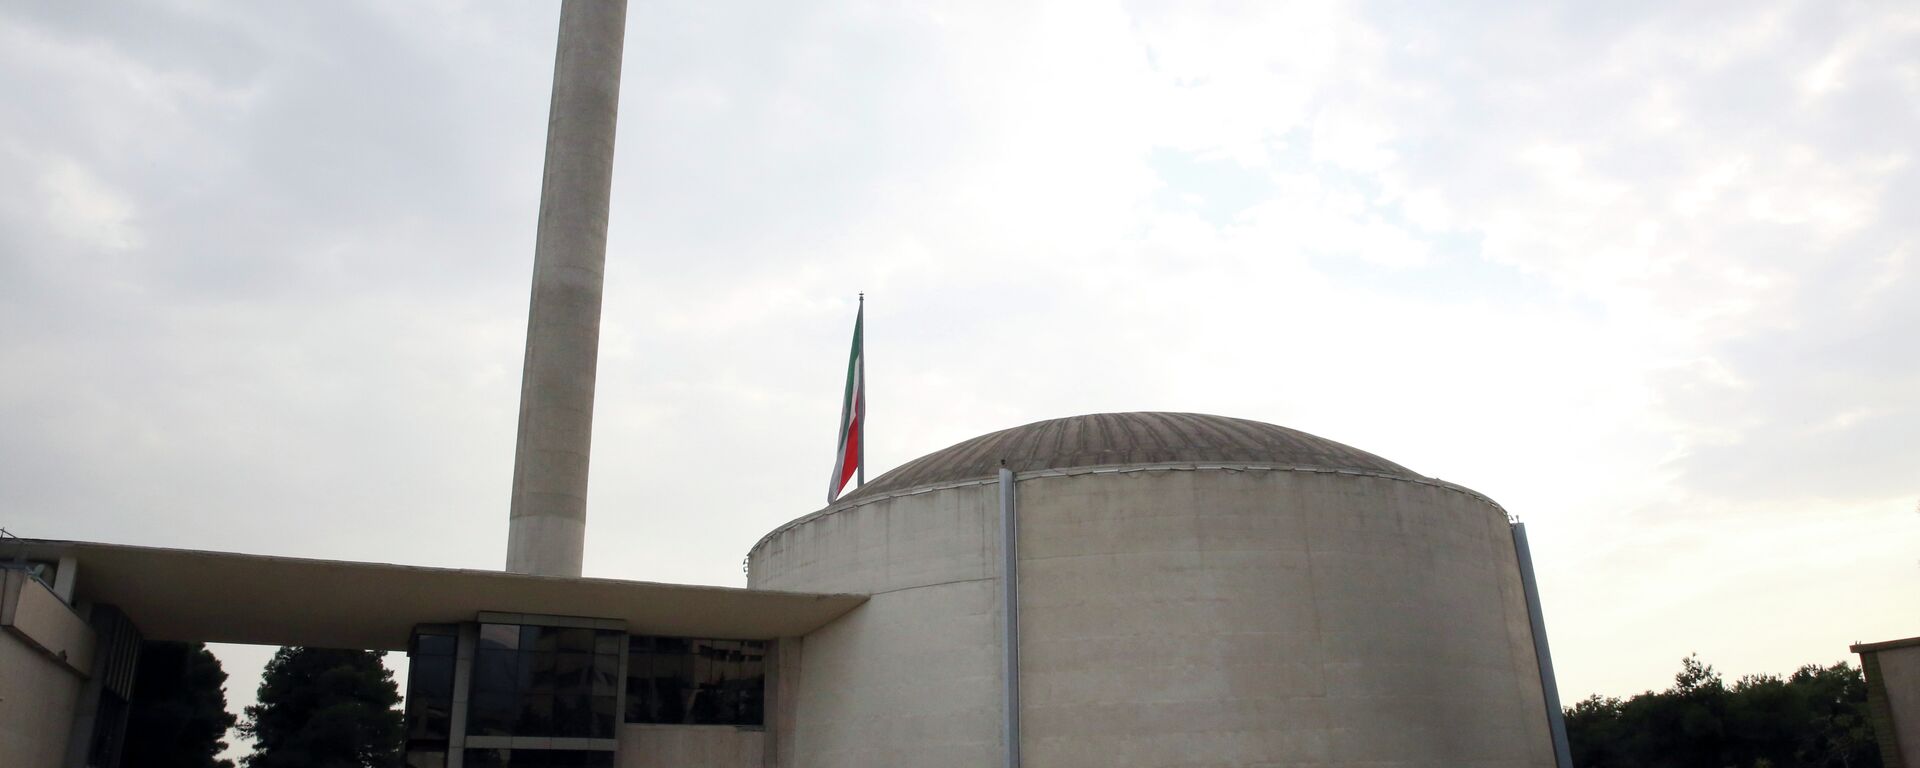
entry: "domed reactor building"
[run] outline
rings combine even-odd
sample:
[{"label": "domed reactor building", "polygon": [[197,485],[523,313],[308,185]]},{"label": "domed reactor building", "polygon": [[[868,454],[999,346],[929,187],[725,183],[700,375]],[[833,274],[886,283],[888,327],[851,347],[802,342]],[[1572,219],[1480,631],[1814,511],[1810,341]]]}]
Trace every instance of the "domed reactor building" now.
[{"label": "domed reactor building", "polygon": [[748,589],[611,580],[514,568],[515,559],[578,552],[579,540],[550,534],[566,526],[521,526],[510,541],[508,571],[459,570],[48,540],[0,540],[0,766],[31,768],[141,766],[121,745],[144,640],[406,650],[406,764],[412,768],[834,768],[1394,766],[1567,766],[1565,740],[1523,530],[1487,497],[1336,442],[1259,421],[1180,413],[1115,413],[1043,421],[974,438],[902,465],[827,507],[776,528],[751,548]]},{"label": "domed reactor building", "polygon": [[1296,430],[1242,419],[1180,413],[1117,413],[1054,419],[984,435],[904,464],[832,505],[769,532],[751,551],[752,588],[868,595],[864,605],[803,638],[782,640],[776,751],[798,766],[986,766],[1017,759],[1034,766],[1550,766],[1557,762],[1549,718],[1558,711],[1540,664],[1545,647],[1527,597],[1530,578],[1507,515],[1496,503],[1466,488],[1419,475],[1379,456]]}]

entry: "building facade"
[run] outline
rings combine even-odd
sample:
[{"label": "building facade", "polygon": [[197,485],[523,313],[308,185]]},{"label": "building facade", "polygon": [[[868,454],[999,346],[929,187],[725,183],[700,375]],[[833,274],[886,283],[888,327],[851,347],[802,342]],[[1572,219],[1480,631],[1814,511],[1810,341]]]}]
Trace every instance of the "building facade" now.
[{"label": "building facade", "polygon": [[1555,766],[1557,702],[1525,550],[1504,510],[1483,496],[1332,441],[1260,422],[1188,414],[1126,413],[1055,419],[986,435],[905,464],[826,508],[775,529],[751,550],[747,589],[292,559],[53,541],[16,542],[0,626],[0,764],[25,768],[139,765],[114,751],[128,693],[116,686],[141,638],[406,650],[409,766],[627,767],[1090,766]]},{"label": "building facade", "polygon": [[1920,765],[1920,637],[1854,645],[1850,649],[1860,656],[1863,673],[1868,690],[1868,707],[1885,768],[1910,768]]}]

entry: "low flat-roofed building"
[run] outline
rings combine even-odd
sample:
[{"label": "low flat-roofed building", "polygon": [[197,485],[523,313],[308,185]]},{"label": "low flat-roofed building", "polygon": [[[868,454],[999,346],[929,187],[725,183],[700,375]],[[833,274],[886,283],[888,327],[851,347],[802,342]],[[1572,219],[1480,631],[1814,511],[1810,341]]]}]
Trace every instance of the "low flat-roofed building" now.
[{"label": "low flat-roofed building", "polygon": [[[867,600],[863,597],[276,557],[29,538],[0,543],[0,599],[0,766],[27,768],[140,765],[117,752],[140,641],[167,640],[407,651],[414,660],[406,687],[412,764],[443,765],[450,750],[513,749],[531,758],[546,750],[577,753],[580,765],[613,765],[618,748],[681,765],[692,755],[724,756],[726,765],[759,765],[766,720],[762,702],[763,678],[774,671],[779,638],[804,636]],[[662,677],[696,691],[701,684],[723,683],[730,696],[701,698],[702,710],[672,721],[665,712],[634,713],[651,724],[628,726],[627,708],[650,703],[647,697],[628,698],[629,658],[658,661]],[[521,665],[533,676],[521,691]],[[521,728],[521,711],[534,712]]]}]

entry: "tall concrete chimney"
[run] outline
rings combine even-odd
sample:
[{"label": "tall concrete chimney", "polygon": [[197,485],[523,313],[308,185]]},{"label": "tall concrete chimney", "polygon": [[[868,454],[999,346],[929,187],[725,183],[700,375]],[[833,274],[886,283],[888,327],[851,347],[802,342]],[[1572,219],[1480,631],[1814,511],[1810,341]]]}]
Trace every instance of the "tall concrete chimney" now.
[{"label": "tall concrete chimney", "polygon": [[603,274],[627,0],[564,0],[561,12],[545,160],[519,418],[506,569],[513,572],[572,577],[581,576]]}]

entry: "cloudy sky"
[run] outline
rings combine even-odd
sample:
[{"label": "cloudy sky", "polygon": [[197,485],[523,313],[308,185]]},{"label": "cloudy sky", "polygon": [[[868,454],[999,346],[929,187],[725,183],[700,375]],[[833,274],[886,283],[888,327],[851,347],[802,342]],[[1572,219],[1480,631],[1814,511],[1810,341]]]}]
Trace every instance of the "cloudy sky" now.
[{"label": "cloudy sky", "polygon": [[[856,291],[868,292],[871,457],[876,472],[979,433],[1050,417],[1113,410],[1184,410],[1240,416],[1302,428],[1484,492],[1529,523],[1564,696],[1662,688],[1690,651],[1734,675],[1846,658],[1848,643],[1920,635],[1920,13],[1912,4],[1761,0],[1720,3],[664,2],[630,7],[610,236],[586,570],[594,576],[742,585],[741,558],[762,532],[821,505]],[[26,536],[479,568],[502,564],[534,228],[558,7],[551,2],[0,1],[0,525]],[[235,706],[249,699],[264,650],[227,647]]]}]

